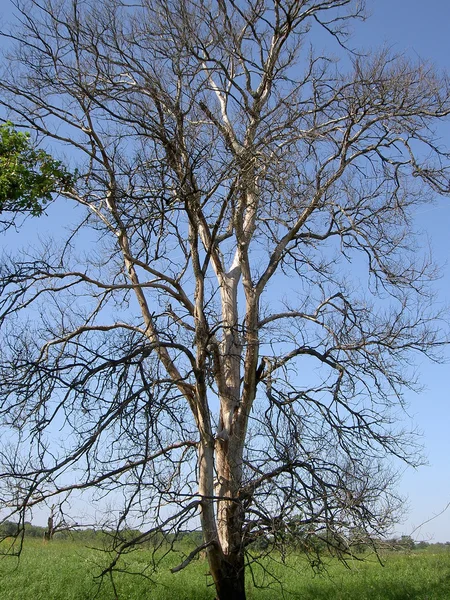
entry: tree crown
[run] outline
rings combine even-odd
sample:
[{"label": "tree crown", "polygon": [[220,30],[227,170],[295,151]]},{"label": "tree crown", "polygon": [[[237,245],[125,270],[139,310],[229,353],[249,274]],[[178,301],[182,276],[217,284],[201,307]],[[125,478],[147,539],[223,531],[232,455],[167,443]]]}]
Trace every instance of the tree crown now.
[{"label": "tree crown", "polygon": [[17,131],[9,121],[0,126],[0,212],[28,213],[34,216],[42,215],[45,205],[49,203],[56,192],[68,189],[72,182],[72,177],[61,161],[55,159],[42,149],[36,149],[32,143],[29,132]]}]

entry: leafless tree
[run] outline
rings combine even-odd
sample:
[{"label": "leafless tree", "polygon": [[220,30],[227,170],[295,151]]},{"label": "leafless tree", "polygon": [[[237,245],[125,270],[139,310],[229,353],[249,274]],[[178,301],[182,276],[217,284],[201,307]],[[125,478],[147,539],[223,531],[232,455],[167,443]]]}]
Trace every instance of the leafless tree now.
[{"label": "leafless tree", "polygon": [[[1,477],[5,482],[4,502],[19,512],[62,494],[92,489],[102,498],[125,499],[116,529],[132,523],[144,532],[133,544],[161,529],[167,534],[200,523],[204,541],[180,564],[180,569],[205,549],[218,599],[245,599],[244,570],[256,556],[256,541],[263,538],[273,547],[297,531],[320,533],[339,549],[352,532],[381,535],[394,521],[397,504],[386,462],[392,456],[415,463],[414,440],[398,424],[404,389],[415,387],[414,353],[435,357],[445,335],[428,284],[436,273],[410,228],[415,207],[448,190],[448,155],[439,145],[433,128],[450,112],[449,81],[430,66],[384,51],[363,55],[348,48],[348,27],[364,16],[362,3],[349,0],[146,0],[130,3],[113,0],[34,0],[17,6],[18,24],[8,35],[9,51],[0,82],[0,102],[16,126],[26,126],[71,167],[75,183],[56,200],[65,207],[74,206],[67,219],[73,229],[20,256],[5,254],[1,264],[1,335],[0,394],[3,440],[20,448],[24,463],[5,449]],[[314,34],[328,35],[329,54],[314,49]],[[12,504],[6,493],[12,479],[23,493]],[[118,554],[132,543],[117,544]]]}]

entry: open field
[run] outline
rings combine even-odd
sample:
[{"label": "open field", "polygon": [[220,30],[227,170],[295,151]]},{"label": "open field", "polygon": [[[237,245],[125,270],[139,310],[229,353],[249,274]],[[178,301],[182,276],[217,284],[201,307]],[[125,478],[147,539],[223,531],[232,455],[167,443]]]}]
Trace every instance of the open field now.
[{"label": "open field", "polygon": [[[385,567],[380,566],[373,558],[364,563],[354,561],[350,570],[331,558],[325,575],[314,575],[303,557],[291,557],[287,566],[275,564],[275,572],[283,583],[285,596],[305,600],[445,600],[450,599],[450,550],[435,551],[432,547],[422,551],[415,551],[409,554],[393,553],[385,556]],[[58,540],[45,544],[39,540],[27,540],[20,560],[9,558],[0,560],[0,600],[22,600],[27,597],[36,600],[89,600],[95,597],[99,600],[114,600],[115,596],[110,581],[105,579],[100,589],[94,578],[106,558],[81,544]],[[138,577],[121,574],[114,576],[119,600],[211,600],[214,596],[213,589],[206,584],[211,583],[206,562],[202,560],[195,561],[185,570],[172,576],[167,569],[179,563],[180,557],[165,558],[165,569],[151,575],[154,582]],[[120,565],[130,571],[142,571],[143,567],[151,561],[151,552],[147,550],[138,550],[127,557]],[[284,597],[278,585],[269,589],[253,589],[249,572],[248,577],[248,600],[270,600]],[[262,570],[254,574],[261,583]]]}]

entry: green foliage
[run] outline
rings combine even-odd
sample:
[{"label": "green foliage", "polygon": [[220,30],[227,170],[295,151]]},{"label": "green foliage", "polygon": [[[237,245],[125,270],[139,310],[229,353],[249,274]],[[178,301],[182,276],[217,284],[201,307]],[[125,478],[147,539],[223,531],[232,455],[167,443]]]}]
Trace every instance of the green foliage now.
[{"label": "green foliage", "polygon": [[44,535],[45,529],[44,527],[37,526],[32,524],[28,522],[26,522],[24,528],[25,526],[25,536],[30,537],[42,539]]},{"label": "green foliage", "polygon": [[412,537],[407,535],[403,535],[399,538],[393,538],[387,541],[387,545],[389,549],[397,551],[411,551],[416,548],[416,544]]},{"label": "green foliage", "polygon": [[0,538],[17,535],[19,529],[18,524],[12,521],[6,520],[0,524]]},{"label": "green foliage", "polygon": [[0,125],[0,213],[7,211],[13,212],[26,213],[36,216],[41,214],[46,204],[50,202],[55,192],[67,190],[71,185],[73,178],[60,161],[54,159],[44,151],[33,147],[28,133],[16,131],[10,122]]}]

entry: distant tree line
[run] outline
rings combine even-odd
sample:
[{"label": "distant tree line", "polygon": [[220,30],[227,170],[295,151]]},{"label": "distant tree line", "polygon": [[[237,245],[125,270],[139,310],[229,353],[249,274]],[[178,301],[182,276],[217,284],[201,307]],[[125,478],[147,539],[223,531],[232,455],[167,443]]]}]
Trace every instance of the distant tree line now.
[{"label": "distant tree line", "polygon": [[[286,546],[293,551],[301,552],[307,554],[321,554],[346,551],[350,554],[365,553],[368,549],[400,551],[422,550],[431,547],[435,549],[450,549],[450,541],[444,542],[431,542],[423,540],[414,540],[410,535],[404,535],[387,539],[375,539],[353,532],[347,536],[336,536],[335,532],[319,531],[311,531],[292,528],[286,530]],[[69,539],[73,541],[88,542],[103,542],[108,540],[112,535],[116,536],[119,532],[73,526],[55,532],[53,538],[61,540]],[[156,532],[147,539],[148,545],[157,547],[165,543],[172,545],[179,543],[190,546],[197,546],[201,539],[201,532],[197,530],[181,530],[175,534],[171,533]],[[27,522],[23,526],[11,520],[5,520],[0,526],[0,538],[13,537],[23,533],[26,538],[48,539],[48,528]],[[256,541],[253,545],[254,552],[270,552],[273,546],[271,536],[265,536]],[[139,530],[125,528],[119,534],[120,538],[124,541],[130,541],[143,535]]]},{"label": "distant tree line", "polygon": [[398,551],[411,550],[421,550],[426,548],[431,547],[435,549],[444,548],[450,549],[450,541],[446,541],[445,543],[439,542],[432,542],[424,540],[416,541],[411,536],[405,535],[400,536],[402,537],[394,538],[390,539],[384,542],[384,547],[394,550]]},{"label": "distant tree line", "polygon": [[[112,537],[119,537],[121,541],[126,542],[140,537],[144,534],[137,529],[127,528],[123,528],[119,532],[115,530],[99,529],[95,527],[82,527],[76,524],[67,524],[63,527],[55,529],[53,535],[49,536],[49,527],[34,525],[28,521],[23,524],[15,522],[11,520],[6,520],[0,523],[0,539],[22,535],[29,538],[56,539],[62,540],[69,539],[76,541],[106,541]],[[148,544],[155,547],[164,543],[173,544],[176,542],[182,542],[187,545],[197,545],[201,539],[201,531],[181,530],[175,534],[168,532],[166,533],[158,531],[151,535],[146,535],[146,540]]]},{"label": "distant tree line", "polygon": [[[0,526],[0,538],[11,537],[23,534],[25,537],[34,538],[49,539],[48,532],[48,527],[34,525],[30,522],[27,522],[23,525],[10,520],[5,520]],[[58,539],[71,539],[83,541],[91,541],[99,538],[105,535],[104,532],[91,528],[78,528],[75,526],[55,531],[51,538]]]}]

